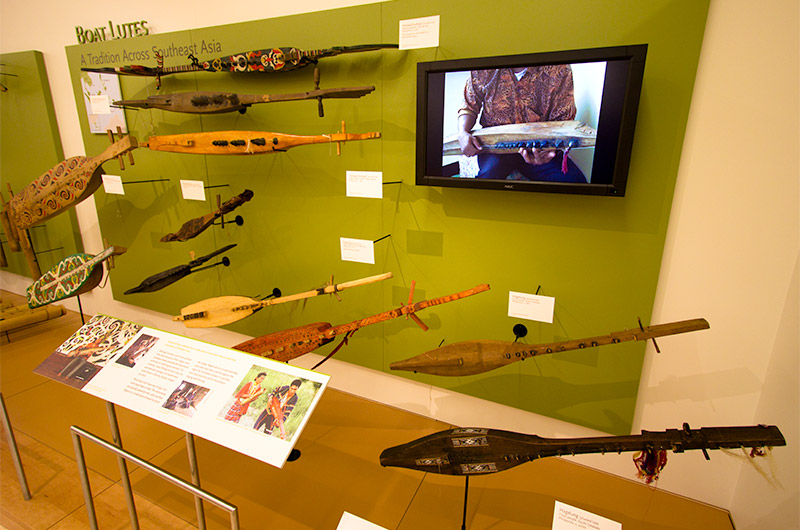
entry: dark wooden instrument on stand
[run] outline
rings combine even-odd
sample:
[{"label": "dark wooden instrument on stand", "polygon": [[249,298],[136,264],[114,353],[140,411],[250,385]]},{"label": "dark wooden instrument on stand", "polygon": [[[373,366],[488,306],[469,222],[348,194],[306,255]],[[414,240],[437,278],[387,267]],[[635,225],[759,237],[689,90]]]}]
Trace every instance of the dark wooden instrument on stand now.
[{"label": "dark wooden instrument on stand", "polygon": [[218,207],[215,211],[200,217],[192,219],[184,223],[176,233],[171,233],[164,236],[159,240],[163,242],[179,241],[184,242],[197,236],[208,228],[218,219],[234,210],[252,198],[254,193],[250,190],[249,189],[223,203],[219,204],[220,199],[217,195]]},{"label": "dark wooden instrument on stand", "polygon": [[743,447],[757,449],[787,445],[784,438],[777,426],[717,427],[690,429],[688,424],[684,424],[683,429],[670,429],[659,432],[642,431],[640,435],[554,439],[494,429],[476,428],[459,428],[438,432],[398,446],[386,449],[380,455],[381,465],[407,468],[433,473],[453,475],[475,475],[495,473],[541,458],[590,453],[616,453],[638,451],[653,452],[670,450],[677,453],[689,450],[702,450],[707,457],[706,450],[727,448],[736,449]]}]

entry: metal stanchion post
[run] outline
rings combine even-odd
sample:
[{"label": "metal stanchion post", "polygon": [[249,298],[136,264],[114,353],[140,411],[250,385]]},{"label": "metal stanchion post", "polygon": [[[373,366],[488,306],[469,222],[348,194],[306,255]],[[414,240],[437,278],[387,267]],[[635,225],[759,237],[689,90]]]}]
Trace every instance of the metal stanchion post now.
[{"label": "metal stanchion post", "polygon": [[99,530],[97,520],[88,474],[81,441],[79,436],[73,434],[72,436],[74,449],[79,472],[80,479],[84,496],[85,504],[89,521],[90,530]]},{"label": "metal stanchion post", "polygon": [[[132,489],[128,472],[126,460],[119,455],[117,458],[121,476],[121,484],[123,488],[131,520],[131,524],[132,530],[140,530]],[[116,446],[121,449],[123,448],[117,419],[114,404],[107,401],[106,405],[113,441]]]},{"label": "metal stanchion post", "polygon": [[30,500],[31,496],[23,466],[20,457],[16,441],[4,401],[0,392],[0,408],[2,408],[2,418],[3,426],[6,431],[11,451],[12,458],[18,477],[24,500]]},{"label": "metal stanchion post", "polygon": [[[189,459],[190,469],[193,484],[200,489],[201,486],[199,472],[193,434],[187,432],[186,435],[187,451]],[[206,525],[203,502],[201,498],[195,495],[195,501],[199,530],[206,530]]]}]

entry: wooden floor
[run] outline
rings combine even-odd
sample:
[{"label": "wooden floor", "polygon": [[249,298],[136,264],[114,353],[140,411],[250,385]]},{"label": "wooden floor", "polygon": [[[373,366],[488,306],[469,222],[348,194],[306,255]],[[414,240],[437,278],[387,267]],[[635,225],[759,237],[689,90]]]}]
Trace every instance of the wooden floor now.
[{"label": "wooden floor", "polygon": [[[378,455],[384,449],[451,426],[329,389],[325,394],[297,444],[303,455],[280,470],[212,443],[195,439],[203,488],[239,507],[241,529],[336,529],[345,510],[388,529],[404,530],[460,528],[464,505],[464,479],[379,466]],[[74,424],[110,441],[106,403],[75,389],[33,374],[32,370],[80,326],[80,316],[72,314],[8,334],[0,339],[0,386],[10,416],[33,497],[24,502],[4,432],[0,449],[0,525],[8,529],[86,529],[88,522],[69,429]],[[471,479],[467,509],[467,529],[551,529],[556,499],[621,523],[626,530],[733,530],[728,513],[642,484],[601,473],[562,459],[551,458],[520,466],[505,472]],[[174,474],[190,480],[184,434],[178,430],[132,412],[116,408],[125,448]],[[141,529],[184,529],[198,526],[193,498],[140,468],[129,467]],[[87,442],[84,447],[100,530],[131,528],[116,458]],[[229,528],[229,517],[222,510],[206,505],[207,528]]]}]

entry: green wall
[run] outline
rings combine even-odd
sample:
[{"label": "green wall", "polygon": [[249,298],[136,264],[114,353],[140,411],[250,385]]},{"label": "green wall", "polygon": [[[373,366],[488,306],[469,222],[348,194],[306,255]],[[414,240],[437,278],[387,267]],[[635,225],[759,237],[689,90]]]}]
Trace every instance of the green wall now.
[{"label": "green wall", "polygon": [[[395,307],[406,301],[411,280],[417,280],[416,300],[445,295],[487,282],[492,291],[419,313],[431,329],[425,334],[411,320],[399,319],[360,330],[336,358],[385,372],[390,363],[437,347],[439,343],[475,339],[513,340],[514,319],[507,317],[508,291],[536,292],[557,298],[554,325],[526,321],[528,344],[583,337],[636,326],[636,316],[649,323],[708,3],[695,1],[537,2],[493,1],[490,12],[475,11],[484,4],[400,0],[379,4],[67,48],[87,153],[100,153],[108,143],[104,136],[89,134],[79,85],[80,68],[91,53],[148,54],[148,59],[114,62],[154,65],[153,48],[196,44],[199,60],[259,48],[288,45],[307,49],[398,40],[398,20],[440,14],[440,48],[405,51],[387,50],[321,60],[321,87],[376,85],[376,92],[359,100],[326,101],[324,118],[317,117],[315,101],[259,105],[244,113],[202,117],[156,111],[127,111],[129,129],[142,142],[150,135],[236,129],[305,134],[335,133],[344,119],[349,132],[381,131],[383,139],[345,144],[340,158],[326,145],[297,147],[285,153],[247,157],[185,155],[136,150],[136,165],[121,172],[124,181],[169,178],[167,182],[128,185],[125,197],[95,194],[104,238],[128,248],[111,276],[116,300],[171,314],[200,299],[228,294],[265,295],[277,285],[286,295],[322,285],[333,273],[339,282],[392,270],[393,280],[344,292],[340,303],[330,297],[265,309],[229,329],[254,336],[318,321],[341,324]],[[414,183],[416,62],[641,43],[650,45],[626,197],[617,198],[415,187]],[[645,346],[637,343],[556,355],[511,365],[483,375],[455,378],[396,373],[409,378],[619,435],[630,431]],[[256,195],[236,212],[246,218],[243,228],[213,228],[186,243],[159,243],[160,236],[178,229],[185,220],[211,211],[215,204],[181,200],[179,179],[203,180],[225,199],[249,187]],[[313,85],[311,68],[283,74],[182,74],[164,78],[161,92],[220,90],[248,93],[280,93],[310,90]],[[153,273],[187,262],[191,250],[200,256],[231,242],[239,246],[228,252],[232,265],[197,273],[157,293],[128,295],[122,293]],[[382,171],[385,183],[383,200],[344,197],[346,170]],[[387,234],[392,236],[376,244],[376,265],[341,262],[338,237],[377,239]],[[136,100],[157,93],[153,79],[122,77],[123,97]],[[186,57],[167,57],[165,66],[186,64]],[[677,355],[666,339],[662,345],[665,355]],[[687,306],[685,318],[700,316]],[[114,161],[105,169],[120,174]]]},{"label": "green wall", "polygon": [[[64,159],[42,52],[36,51],[0,54],[0,81],[8,90],[0,93],[0,179],[2,183],[2,192],[7,202],[9,196],[6,184],[16,193]],[[41,271],[45,272],[65,257],[81,251],[82,247],[74,209],[30,229],[32,245],[37,254]],[[32,276],[22,251],[11,253],[3,234],[3,246],[8,262],[7,270],[23,276]]]}]

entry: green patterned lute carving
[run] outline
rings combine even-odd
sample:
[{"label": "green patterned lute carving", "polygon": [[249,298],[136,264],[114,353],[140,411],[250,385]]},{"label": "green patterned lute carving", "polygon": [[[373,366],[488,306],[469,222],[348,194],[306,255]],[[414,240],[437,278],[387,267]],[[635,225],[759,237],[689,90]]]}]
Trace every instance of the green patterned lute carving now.
[{"label": "green patterned lute carving", "polygon": [[26,294],[29,308],[33,308],[45,305],[90,291],[102,281],[103,271],[102,262],[112,256],[124,253],[126,248],[112,246],[95,256],[81,253],[69,256],[65,258],[45,273],[28,288]]}]

